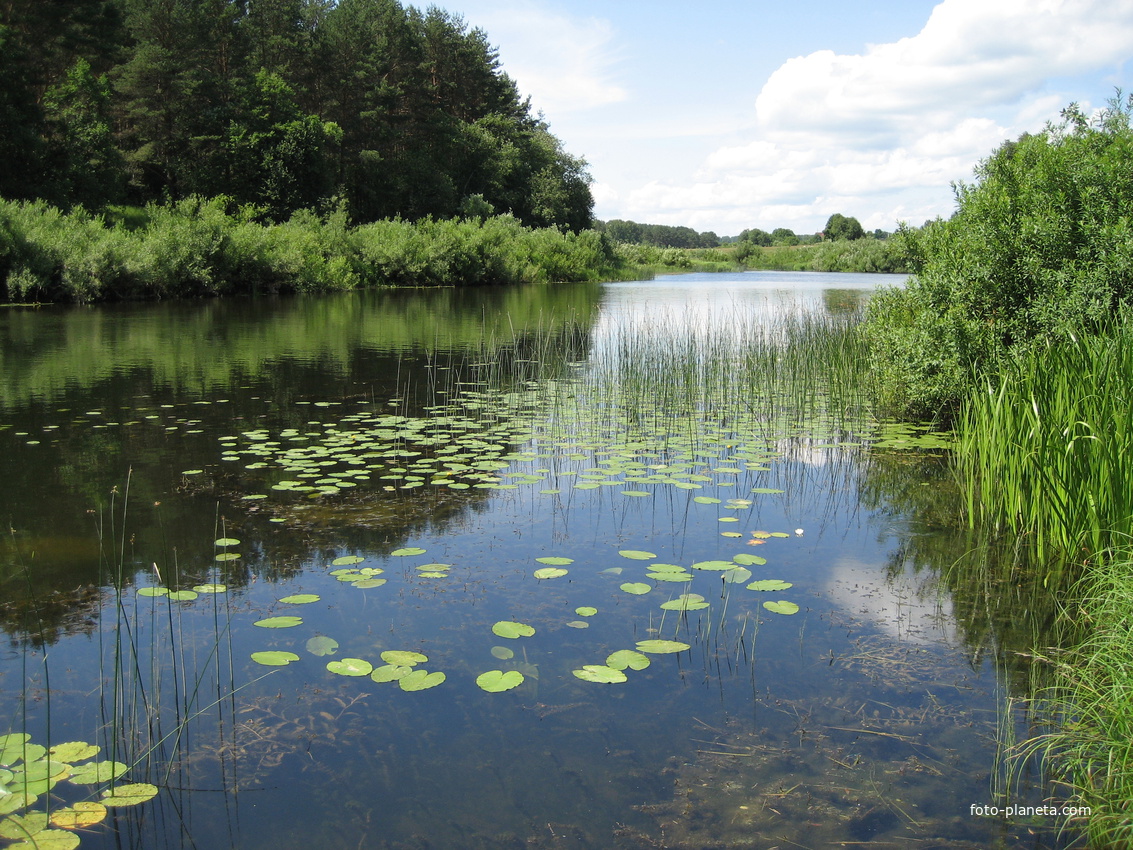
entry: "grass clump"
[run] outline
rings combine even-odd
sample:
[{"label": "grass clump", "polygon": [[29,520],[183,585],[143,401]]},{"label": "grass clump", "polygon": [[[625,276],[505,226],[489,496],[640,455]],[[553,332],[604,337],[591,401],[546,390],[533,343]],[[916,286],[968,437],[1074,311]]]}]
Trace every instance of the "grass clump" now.
[{"label": "grass clump", "polygon": [[1054,683],[1036,701],[1043,706],[1056,729],[1023,745],[1018,754],[1023,757],[1039,752],[1058,780],[1071,791],[1064,805],[1089,810],[1068,818],[1068,826],[1083,827],[1091,847],[1126,847],[1133,844],[1133,551],[1126,547],[1113,553],[1090,572],[1086,591],[1072,609],[1075,630],[1086,636],[1072,650],[1061,654],[1054,663]]},{"label": "grass clump", "polygon": [[967,483],[970,516],[1027,536],[1041,561],[1106,551],[1133,536],[1133,354],[1133,318],[1127,317],[1106,334],[1080,336],[1034,348],[969,394],[957,425],[959,463]]}]

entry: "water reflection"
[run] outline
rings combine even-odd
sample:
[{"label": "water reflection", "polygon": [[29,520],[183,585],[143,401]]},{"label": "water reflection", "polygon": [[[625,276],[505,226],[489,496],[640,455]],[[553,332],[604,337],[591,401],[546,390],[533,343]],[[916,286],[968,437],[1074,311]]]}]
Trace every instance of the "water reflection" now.
[{"label": "water reflection", "polygon": [[[758,841],[803,844],[934,839],[955,846],[1035,846],[1028,825],[965,819],[969,804],[991,800],[997,735],[1011,725],[992,658],[1000,624],[975,612],[988,587],[940,570],[963,546],[944,455],[870,448],[874,425],[819,413],[820,387],[796,407],[787,389],[752,392],[753,363],[733,359],[753,325],[802,310],[844,317],[869,297],[840,276],[777,274],[682,278],[608,287],[348,296],[325,300],[138,308],[46,314],[40,343],[26,314],[1,350],[18,361],[6,384],[5,511],[17,529],[0,578],[7,632],[52,643],[49,653],[13,650],[0,663],[5,710],[39,740],[98,737],[128,756],[132,773],[163,785],[154,816],[83,836],[83,846],[375,847],[707,847]],[[376,665],[396,650],[420,652],[447,680],[426,692],[328,670],[328,661],[352,658]],[[581,680],[574,671],[656,638],[686,645],[611,685]],[[485,693],[475,679],[492,668],[523,674],[514,691]],[[183,601],[137,596],[139,586],[181,591],[208,583],[227,586]],[[534,575],[546,556],[569,558],[566,575],[544,580]],[[491,627],[502,620],[531,624],[534,635],[503,639]],[[292,664],[266,669],[250,657],[266,650],[294,653]],[[666,370],[682,349],[695,357],[679,380]],[[717,362],[704,367],[689,342],[704,339]],[[78,587],[86,596],[51,607],[42,600]],[[84,334],[98,342],[71,379]],[[672,608],[682,593],[697,593],[707,607]],[[34,699],[50,690],[53,715],[49,724]],[[686,569],[689,578],[671,582],[657,564]],[[294,616],[288,629],[256,625]],[[777,579],[773,593],[746,584]]]}]

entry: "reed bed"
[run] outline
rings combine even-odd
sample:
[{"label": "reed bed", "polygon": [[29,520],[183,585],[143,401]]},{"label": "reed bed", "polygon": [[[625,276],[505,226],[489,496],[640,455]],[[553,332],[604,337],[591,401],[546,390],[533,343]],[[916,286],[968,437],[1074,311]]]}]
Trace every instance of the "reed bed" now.
[{"label": "reed bed", "polygon": [[968,511],[972,522],[984,522],[1028,537],[1040,562],[1061,559],[1084,559],[1127,541],[1133,532],[1133,364],[1133,324],[1126,319],[1106,335],[1085,335],[1031,350],[969,397],[957,427],[959,465],[967,486]]}]

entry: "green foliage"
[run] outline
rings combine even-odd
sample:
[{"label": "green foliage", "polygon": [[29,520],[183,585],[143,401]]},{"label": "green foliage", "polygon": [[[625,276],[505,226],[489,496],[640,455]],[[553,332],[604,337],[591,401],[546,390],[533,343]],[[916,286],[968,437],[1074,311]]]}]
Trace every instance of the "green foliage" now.
[{"label": "green foliage", "polygon": [[497,55],[482,31],[468,28],[460,18],[433,7],[424,12],[392,0],[168,0],[74,0],[65,4],[14,0],[0,19],[0,196],[17,199],[41,198],[66,208],[78,203],[94,211],[125,200],[135,204],[227,194],[237,205],[257,204],[263,217],[279,223],[300,208],[320,209],[341,196],[356,222],[390,218],[454,217],[464,211],[466,198],[479,196],[495,211],[511,213],[526,225],[563,227],[577,233],[589,227],[593,204],[585,161],[566,152],[500,68]]},{"label": "green foliage", "polygon": [[806,271],[867,273],[902,273],[910,269],[899,242],[869,238],[852,241],[825,242],[800,245],[781,245],[763,248],[748,240],[740,241],[731,250],[736,261],[749,268]]},{"label": "green foliage", "polygon": [[511,215],[484,218],[408,221],[395,218],[351,228],[343,204],[323,217],[302,209],[280,223],[260,222],[261,208],[237,205],[228,197],[207,200],[192,197],[173,204],[116,210],[112,224],[79,208],[66,213],[41,201],[24,203],[0,201],[0,274],[8,300],[75,301],[205,296],[257,292],[324,292],[366,286],[456,286],[529,282],[593,281],[615,275],[624,262],[604,235],[593,231],[565,232],[555,228],[527,228]]},{"label": "green foliage", "polygon": [[1108,333],[1055,341],[1036,346],[967,396],[957,427],[959,462],[967,485],[970,517],[1025,535],[1042,562],[1112,549],[1133,536],[1133,407],[1133,317],[1127,316]]},{"label": "green foliage", "polygon": [[613,241],[636,245],[647,245],[664,248],[713,248],[719,245],[720,241],[716,234],[711,232],[699,233],[690,227],[665,225],[643,224],[635,222],[616,219],[598,224],[599,229],[606,233]]},{"label": "green foliage", "polygon": [[908,230],[895,241],[919,271],[906,289],[885,294],[874,300],[866,327],[878,354],[886,400],[898,409],[916,415],[951,412],[978,376],[987,376],[1027,349],[1105,327],[1118,305],[1128,300],[1133,284],[1133,130],[1129,129],[1132,104],[1115,99],[1096,123],[1090,125],[1074,106],[1065,112],[1063,123],[1005,144],[979,166],[975,184],[957,186],[958,210],[951,220],[934,223],[915,234]]},{"label": "green foliage", "polygon": [[857,240],[862,238],[866,235],[859,221],[853,217],[847,217],[839,213],[835,213],[829,217],[823,231],[825,238],[832,241],[843,240]]}]

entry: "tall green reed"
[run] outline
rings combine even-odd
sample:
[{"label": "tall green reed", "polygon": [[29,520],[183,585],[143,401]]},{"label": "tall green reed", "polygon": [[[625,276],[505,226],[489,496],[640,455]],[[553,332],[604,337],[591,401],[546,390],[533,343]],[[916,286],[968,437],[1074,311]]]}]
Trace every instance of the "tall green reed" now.
[{"label": "tall green reed", "polygon": [[1133,535],[1133,361],[1133,323],[1124,320],[1106,335],[1085,335],[1036,348],[1014,362],[969,397],[957,426],[959,466],[966,484],[970,518],[1029,536],[1038,559],[1079,558],[1104,551]]}]

